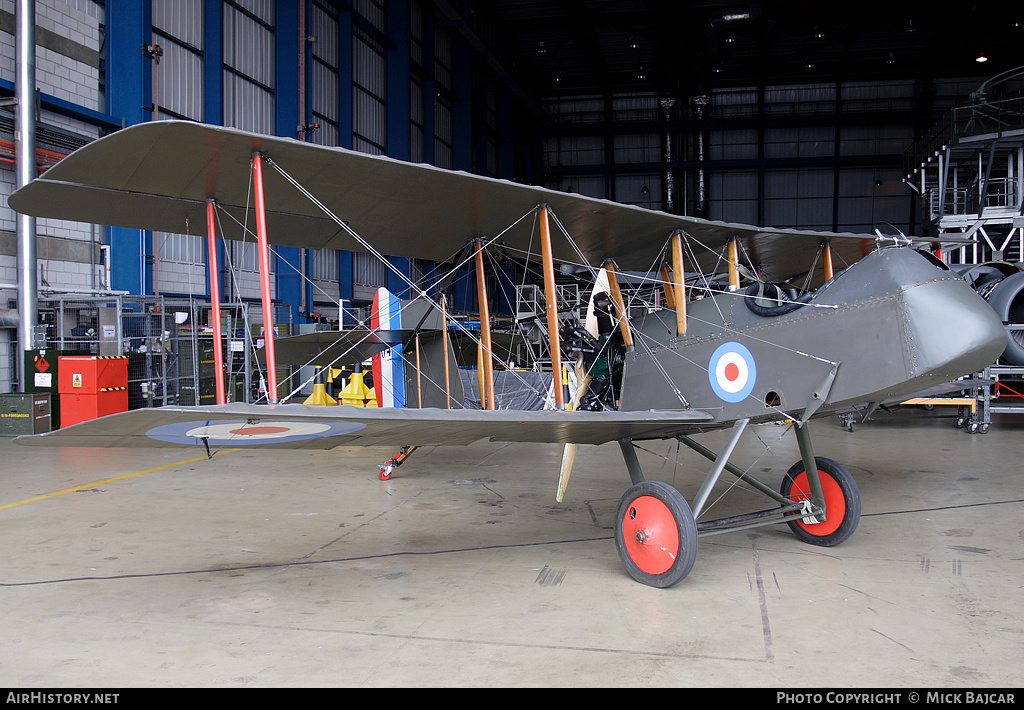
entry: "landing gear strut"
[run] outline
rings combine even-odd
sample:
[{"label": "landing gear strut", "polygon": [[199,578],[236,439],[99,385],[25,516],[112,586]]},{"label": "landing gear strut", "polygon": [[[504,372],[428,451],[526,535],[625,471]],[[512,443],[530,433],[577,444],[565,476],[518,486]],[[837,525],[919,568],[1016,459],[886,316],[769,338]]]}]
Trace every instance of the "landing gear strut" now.
[{"label": "landing gear strut", "polygon": [[386,461],[382,464],[378,464],[379,472],[379,477],[381,481],[388,481],[391,477],[393,470],[404,462],[418,447],[413,446],[411,447],[403,447],[401,451],[391,458]]}]

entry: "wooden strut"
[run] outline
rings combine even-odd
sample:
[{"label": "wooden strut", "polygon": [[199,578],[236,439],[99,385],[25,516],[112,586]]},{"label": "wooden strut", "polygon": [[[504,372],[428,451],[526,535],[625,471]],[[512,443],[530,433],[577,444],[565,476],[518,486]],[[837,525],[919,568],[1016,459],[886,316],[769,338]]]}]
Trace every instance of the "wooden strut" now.
[{"label": "wooden strut", "polygon": [[272,404],[277,404],[277,379],[274,340],[272,304],[270,294],[270,280],[269,257],[261,155],[256,153],[252,157],[254,176],[255,198],[261,291],[264,326],[264,336],[268,375],[268,399]]},{"label": "wooden strut", "polygon": [[727,254],[728,266],[729,290],[734,291],[739,289],[740,283],[738,269],[738,246],[735,238],[729,240],[728,247],[728,256]]},{"label": "wooden strut", "polygon": [[220,277],[216,246],[215,203],[211,200],[207,202],[208,255],[210,287],[213,324],[213,348],[215,371],[216,404],[225,404],[224,377],[220,304]]},{"label": "wooden strut", "polygon": [[[418,407],[423,409],[422,390],[422,373],[420,359],[420,337],[418,331],[415,336],[415,355],[416,365],[417,389]],[[448,356],[446,352],[444,356]]]},{"label": "wooden strut", "polygon": [[443,293],[440,300],[441,304],[442,320],[443,353],[445,382],[445,401],[447,409],[451,409],[450,367],[448,355],[449,345],[448,323],[446,307],[446,299]]},{"label": "wooden strut", "polygon": [[685,335],[687,327],[687,304],[685,288],[685,279],[682,244],[682,234],[676,233],[672,238],[671,243],[673,262],[672,283],[677,325],[677,336]]},{"label": "wooden strut", "polygon": [[481,335],[481,344],[478,350],[478,369],[482,364],[481,383],[481,407],[490,410],[495,410],[494,376],[493,371],[493,353],[490,326],[489,310],[483,262],[483,248],[482,243],[478,241],[475,246],[475,261],[477,276],[477,286]]},{"label": "wooden strut", "polygon": [[834,275],[832,256],[831,248],[829,243],[825,242],[822,246],[824,277],[826,281],[832,279]]},{"label": "wooden strut", "polygon": [[615,267],[613,262],[609,260],[604,265],[608,275],[609,286],[611,290],[611,296],[616,308],[618,321],[624,344],[628,348],[634,346],[628,315],[617,278]]},{"label": "wooden strut", "polygon": [[557,411],[565,408],[563,389],[561,358],[560,351],[559,327],[556,290],[548,211],[547,205],[542,205],[539,214],[539,222],[542,251],[542,259],[546,301],[546,311],[553,378],[555,403]]},{"label": "wooden strut", "polygon": [[667,264],[663,264],[660,270],[660,278],[665,299],[667,308],[675,308],[675,300],[672,276]]}]

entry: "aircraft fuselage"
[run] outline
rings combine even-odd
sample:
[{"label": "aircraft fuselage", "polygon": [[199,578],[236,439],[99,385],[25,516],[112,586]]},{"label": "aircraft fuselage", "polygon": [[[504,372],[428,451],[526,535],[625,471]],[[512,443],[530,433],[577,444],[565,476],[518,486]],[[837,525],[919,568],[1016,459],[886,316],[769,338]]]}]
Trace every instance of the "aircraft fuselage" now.
[{"label": "aircraft fuselage", "polygon": [[741,290],[689,302],[687,334],[676,337],[674,312],[666,309],[633,321],[637,345],[625,360],[620,410],[677,409],[685,405],[714,413],[718,421],[777,418],[780,412],[802,417],[856,404],[889,400],[916,393],[982,369],[996,361],[1005,345],[1005,330],[992,309],[960,278],[940,262],[911,249],[895,248],[873,252],[819,288],[810,302],[787,314],[767,317],[751,311]]}]

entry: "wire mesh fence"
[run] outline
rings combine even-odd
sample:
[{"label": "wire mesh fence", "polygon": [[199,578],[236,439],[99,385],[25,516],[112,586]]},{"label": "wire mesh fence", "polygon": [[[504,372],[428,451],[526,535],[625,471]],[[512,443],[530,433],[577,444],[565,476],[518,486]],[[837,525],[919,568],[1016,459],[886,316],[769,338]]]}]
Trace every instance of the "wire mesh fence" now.
[{"label": "wire mesh fence", "polygon": [[[39,300],[39,347],[77,354],[127,357],[129,409],[175,405],[216,404],[216,380],[212,308],[203,301],[147,296],[114,295],[107,297],[64,296]],[[244,303],[221,307],[222,338],[219,344],[223,354],[226,401],[255,402],[266,396],[255,349],[263,334],[261,310]],[[286,305],[274,305],[275,330],[279,336],[291,333],[291,308]],[[287,373],[279,373],[279,379],[287,379]]]}]

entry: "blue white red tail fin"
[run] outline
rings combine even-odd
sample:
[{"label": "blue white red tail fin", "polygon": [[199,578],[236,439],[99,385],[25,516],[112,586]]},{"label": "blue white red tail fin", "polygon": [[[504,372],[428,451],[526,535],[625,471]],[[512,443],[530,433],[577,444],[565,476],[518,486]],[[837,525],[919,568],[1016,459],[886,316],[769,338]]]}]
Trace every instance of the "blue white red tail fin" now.
[{"label": "blue white red tail fin", "polygon": [[[389,349],[373,356],[373,380],[378,407],[406,408],[406,379],[402,345],[394,345]],[[402,329],[401,300],[382,286],[377,291],[374,297],[371,314],[371,329],[396,330]]]}]

